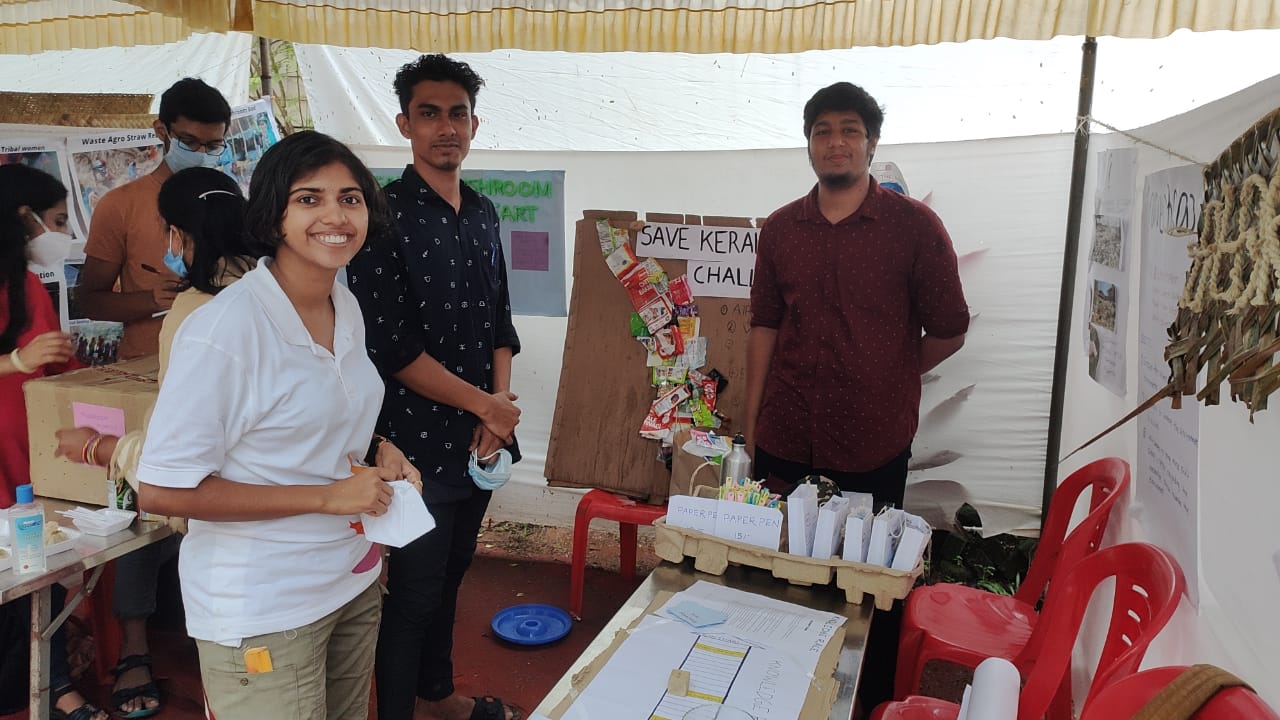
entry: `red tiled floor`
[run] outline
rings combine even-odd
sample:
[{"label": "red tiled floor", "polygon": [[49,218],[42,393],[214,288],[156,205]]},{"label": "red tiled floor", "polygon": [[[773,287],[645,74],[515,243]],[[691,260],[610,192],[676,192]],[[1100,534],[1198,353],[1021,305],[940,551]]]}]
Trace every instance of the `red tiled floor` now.
[{"label": "red tiled floor", "polygon": [[[489,555],[477,555],[461,590],[458,619],[455,628],[455,682],[459,691],[474,695],[492,693],[531,712],[644,577],[628,583],[615,573],[588,567],[584,616],[564,639],[546,647],[525,647],[509,644],[493,636],[489,622],[498,610],[521,603],[544,603],[566,608],[569,582],[569,566],[563,562],[528,561]],[[201,693],[195,647],[169,612],[167,623],[163,613],[152,632],[152,652],[165,706],[156,717],[165,720],[194,720],[202,717]],[[95,687],[91,670],[79,683],[89,698],[105,708],[110,692],[110,685]],[[20,716],[0,716],[0,720],[17,720]]]}]

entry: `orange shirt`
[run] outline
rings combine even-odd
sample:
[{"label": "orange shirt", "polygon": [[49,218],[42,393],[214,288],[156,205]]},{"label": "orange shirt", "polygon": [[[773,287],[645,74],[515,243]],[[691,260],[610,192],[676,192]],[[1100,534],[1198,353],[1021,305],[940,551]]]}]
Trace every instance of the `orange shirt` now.
[{"label": "orange shirt", "polygon": [[[162,184],[172,173],[167,164],[162,162],[154,172],[107,192],[94,210],[85,249],[86,255],[121,267],[116,290],[120,292],[149,291],[177,281],[178,277],[166,268],[163,262],[168,242],[168,232],[158,210],[158,195]],[[157,353],[159,349],[158,339],[162,318],[143,318],[125,324],[124,336],[119,349],[119,359],[129,359]],[[84,307],[86,314],[95,320],[93,307]],[[159,271],[154,273],[142,268],[143,263]]]}]

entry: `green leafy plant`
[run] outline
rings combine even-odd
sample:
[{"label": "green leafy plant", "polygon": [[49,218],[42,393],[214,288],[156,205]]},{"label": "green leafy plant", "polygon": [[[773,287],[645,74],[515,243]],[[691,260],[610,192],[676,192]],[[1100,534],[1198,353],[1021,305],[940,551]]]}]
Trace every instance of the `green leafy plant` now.
[{"label": "green leafy plant", "polygon": [[1002,534],[984,537],[981,532],[981,518],[974,508],[966,503],[957,510],[952,529],[935,529],[932,541],[932,548],[922,580],[926,585],[942,582],[962,584],[999,594],[1010,595],[1016,592],[1029,567],[1038,539]]}]

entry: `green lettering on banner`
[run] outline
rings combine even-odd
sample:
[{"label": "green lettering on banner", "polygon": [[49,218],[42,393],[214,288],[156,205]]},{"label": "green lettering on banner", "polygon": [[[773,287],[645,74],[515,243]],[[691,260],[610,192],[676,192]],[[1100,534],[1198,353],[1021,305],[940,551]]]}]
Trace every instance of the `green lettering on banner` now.
[{"label": "green lettering on banner", "polygon": [[467,185],[476,191],[490,197],[554,198],[553,182],[522,181],[518,182],[497,178],[482,177],[466,180]]}]

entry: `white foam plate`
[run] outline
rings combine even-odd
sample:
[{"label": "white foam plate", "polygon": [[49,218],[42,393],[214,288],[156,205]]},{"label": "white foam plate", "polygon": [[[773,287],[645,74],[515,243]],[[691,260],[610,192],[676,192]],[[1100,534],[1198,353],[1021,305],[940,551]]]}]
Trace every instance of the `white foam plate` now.
[{"label": "white foam plate", "polygon": [[76,542],[82,535],[81,531],[71,527],[60,526],[60,529],[68,536],[66,540],[46,546],[46,557],[72,549]]},{"label": "white foam plate", "polygon": [[72,518],[72,521],[78,529],[89,535],[104,536],[111,535],[128,527],[136,516],[137,512],[106,508],[96,511],[95,518],[100,521],[109,521],[104,524],[83,522],[77,518]]},{"label": "white foam plate", "polygon": [[10,550],[6,547],[0,547],[0,572],[9,569],[12,565],[12,559],[10,555]]}]

